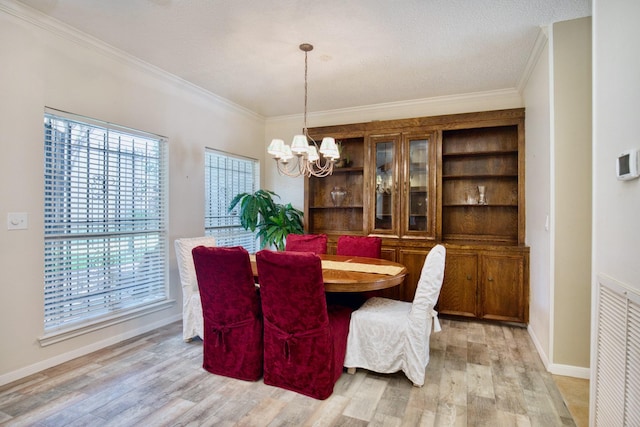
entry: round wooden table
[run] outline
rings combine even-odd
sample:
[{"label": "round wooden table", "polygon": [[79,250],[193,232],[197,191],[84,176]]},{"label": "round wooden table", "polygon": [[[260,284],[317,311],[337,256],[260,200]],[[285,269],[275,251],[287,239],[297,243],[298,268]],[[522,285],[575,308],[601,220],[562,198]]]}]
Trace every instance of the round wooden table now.
[{"label": "round wooden table", "polygon": [[[322,254],[318,256],[323,260],[323,277],[326,292],[365,292],[389,288],[402,284],[407,273],[406,267],[401,264],[383,259]],[[254,276],[258,279],[258,274],[254,255],[250,256]],[[388,270],[389,274],[385,273],[361,271],[364,270]]]}]

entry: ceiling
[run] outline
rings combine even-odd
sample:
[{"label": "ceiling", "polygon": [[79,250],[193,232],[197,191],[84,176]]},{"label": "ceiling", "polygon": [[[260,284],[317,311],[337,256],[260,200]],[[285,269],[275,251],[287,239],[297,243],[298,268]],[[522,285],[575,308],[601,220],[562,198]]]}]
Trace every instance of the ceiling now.
[{"label": "ceiling", "polygon": [[374,104],[515,88],[523,75],[540,27],[552,23],[591,15],[591,0],[219,0],[19,0],[25,4],[129,54],[265,117],[300,114],[304,106],[304,54],[297,46],[306,41],[316,47],[308,55],[308,111],[314,112]]}]

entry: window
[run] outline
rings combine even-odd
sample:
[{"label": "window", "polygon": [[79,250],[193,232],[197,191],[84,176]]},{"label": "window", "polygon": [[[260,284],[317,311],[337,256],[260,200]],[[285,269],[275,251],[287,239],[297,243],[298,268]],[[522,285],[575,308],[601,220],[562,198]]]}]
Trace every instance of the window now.
[{"label": "window", "polygon": [[54,110],[46,109],[44,117],[45,184],[44,224],[45,267],[44,288],[44,320],[45,334],[63,333],[114,320],[142,312],[167,301],[166,279],[167,275],[166,188],[166,141],[161,137]]},{"label": "window", "polygon": [[222,246],[243,246],[249,253],[255,253],[257,248],[256,233],[244,229],[240,224],[237,208],[229,214],[228,209],[233,198],[240,193],[252,193],[258,190],[259,184],[259,164],[257,160],[239,157],[207,149],[205,153],[205,235],[215,236],[217,245]]}]

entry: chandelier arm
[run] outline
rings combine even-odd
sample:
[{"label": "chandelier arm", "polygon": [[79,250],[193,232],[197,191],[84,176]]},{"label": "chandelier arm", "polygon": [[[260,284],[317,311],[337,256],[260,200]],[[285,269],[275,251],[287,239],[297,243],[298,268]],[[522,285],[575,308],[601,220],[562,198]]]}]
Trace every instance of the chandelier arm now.
[{"label": "chandelier arm", "polygon": [[312,137],[308,135],[308,132],[305,127],[305,130],[306,136],[309,142],[313,143],[317,150],[319,150],[319,148],[318,144]]},{"label": "chandelier arm", "polygon": [[324,177],[332,174],[335,160],[329,159],[325,159],[325,164],[322,166],[320,158],[314,162],[308,162],[307,168],[307,172],[306,176],[311,177],[311,176],[320,177]]},{"label": "chandelier arm", "polygon": [[330,167],[329,168],[322,172],[321,173],[319,172],[314,173],[313,176],[320,178],[328,176],[332,174],[334,168]]},{"label": "chandelier arm", "polygon": [[285,162],[280,159],[276,160],[277,169],[279,174],[290,177],[297,177],[302,176],[313,177],[325,177],[332,174],[335,162],[333,159],[325,159],[324,165],[320,159],[314,161],[310,161],[304,156],[297,156],[295,162]]},{"label": "chandelier arm", "polygon": [[285,176],[292,177],[297,177],[301,175],[301,169],[300,160],[301,159],[297,158],[295,163],[293,162],[285,162],[280,159],[275,159],[277,167],[278,173]]}]

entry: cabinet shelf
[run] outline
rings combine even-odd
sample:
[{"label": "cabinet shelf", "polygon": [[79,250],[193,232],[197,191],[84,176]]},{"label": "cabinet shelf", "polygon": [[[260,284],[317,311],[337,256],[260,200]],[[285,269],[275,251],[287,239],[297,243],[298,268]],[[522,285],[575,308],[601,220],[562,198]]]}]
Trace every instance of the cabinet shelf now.
[{"label": "cabinet shelf", "polygon": [[485,204],[469,203],[463,203],[457,204],[454,203],[450,204],[443,204],[442,207],[453,208],[486,208],[497,207],[518,208],[517,204],[503,204],[489,203]]},{"label": "cabinet shelf", "polygon": [[362,173],[363,171],[363,167],[335,167],[334,165],[333,174],[355,173]]},{"label": "cabinet shelf", "polygon": [[442,157],[468,157],[491,156],[495,156],[512,155],[517,156],[518,152],[517,150],[497,150],[493,151],[479,151],[457,152],[451,152],[447,153],[443,152]]},{"label": "cabinet shelf", "polygon": [[442,178],[445,179],[477,179],[507,179],[505,178],[513,179],[517,179],[519,175],[515,174],[467,174],[469,175],[461,174],[454,175],[443,175]]},{"label": "cabinet shelf", "polygon": [[343,205],[341,206],[309,206],[309,209],[321,210],[326,209],[363,209],[363,205]]},{"label": "cabinet shelf", "polygon": [[428,164],[429,163],[423,162],[410,162],[409,165],[410,169],[413,170],[422,170],[426,173],[427,172]]}]

